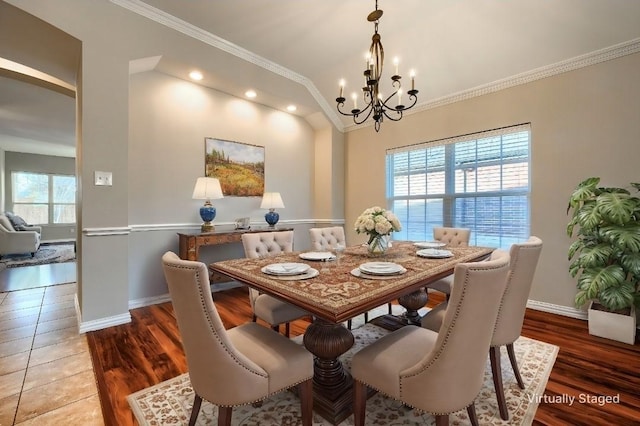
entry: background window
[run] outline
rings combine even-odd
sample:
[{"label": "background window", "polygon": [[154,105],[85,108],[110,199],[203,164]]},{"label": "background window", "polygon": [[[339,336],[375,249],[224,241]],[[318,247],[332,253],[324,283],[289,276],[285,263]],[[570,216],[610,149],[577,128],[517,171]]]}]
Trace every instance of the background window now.
[{"label": "background window", "polygon": [[386,159],[387,205],[400,219],[404,230],[393,234],[396,239],[417,240],[429,240],[433,238],[433,226],[441,226],[471,228],[471,244],[509,249],[511,244],[525,240],[529,237],[530,222],[529,205],[530,189],[529,180],[530,158],[530,126],[526,124],[406,147],[388,150]]},{"label": "background window", "polygon": [[57,224],[74,224],[76,220],[75,216],[76,176],[18,172],[12,172],[12,191],[13,213],[22,217],[27,223],[36,225]]}]

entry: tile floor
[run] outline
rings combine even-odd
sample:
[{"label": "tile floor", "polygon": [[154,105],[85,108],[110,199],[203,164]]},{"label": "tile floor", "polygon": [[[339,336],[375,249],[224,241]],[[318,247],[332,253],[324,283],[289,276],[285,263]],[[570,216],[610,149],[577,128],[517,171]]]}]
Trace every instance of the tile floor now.
[{"label": "tile floor", "polygon": [[39,288],[0,293],[0,426],[11,425],[81,425],[85,426],[104,425],[90,354],[85,335],[79,335],[74,303],[76,284],[72,283]]}]

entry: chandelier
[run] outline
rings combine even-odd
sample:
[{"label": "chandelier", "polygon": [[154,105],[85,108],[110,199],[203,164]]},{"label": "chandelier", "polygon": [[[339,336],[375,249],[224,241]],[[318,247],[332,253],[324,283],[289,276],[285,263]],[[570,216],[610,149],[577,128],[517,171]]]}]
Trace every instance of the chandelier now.
[{"label": "chandelier", "polygon": [[[415,88],[415,74],[412,70],[410,74],[411,82],[411,90],[407,91],[409,98],[409,105],[403,105],[402,100],[402,94],[401,77],[398,72],[398,60],[394,59],[395,73],[391,78],[393,92],[385,99],[380,91],[379,84],[382,73],[384,58],[384,52],[378,28],[379,20],[384,11],[378,9],[378,0],[375,4],[376,9],[368,15],[367,20],[374,23],[374,33],[372,37],[372,42],[367,55],[366,69],[364,71],[365,85],[362,89],[364,104],[363,110],[358,108],[358,97],[356,93],[352,93],[353,107],[350,111],[345,111],[345,99],[343,95],[345,84],[344,80],[340,80],[340,95],[336,99],[338,112],[343,115],[353,117],[354,124],[362,124],[372,116],[376,132],[378,132],[384,117],[396,122],[403,118],[403,112],[415,106],[418,92]],[[393,97],[397,97],[397,103],[394,107],[390,105]]]}]

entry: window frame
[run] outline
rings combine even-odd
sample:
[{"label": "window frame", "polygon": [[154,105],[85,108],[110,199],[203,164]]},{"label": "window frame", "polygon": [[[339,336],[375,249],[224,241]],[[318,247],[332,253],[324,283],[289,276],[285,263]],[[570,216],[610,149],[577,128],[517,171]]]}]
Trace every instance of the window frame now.
[{"label": "window frame", "polygon": [[[399,215],[405,229],[396,234],[412,240],[433,240],[432,230],[434,226],[461,227],[471,228],[471,244],[495,246],[507,249],[513,242],[528,238],[530,234],[531,215],[531,128],[530,122],[507,127],[389,149],[386,154],[386,196],[387,208]],[[471,184],[477,186],[472,190],[456,188],[457,171],[465,169],[465,163],[456,162],[455,155],[456,147],[472,141],[476,152],[470,159],[476,174]],[[497,232],[490,227],[492,221],[478,222],[478,200],[498,205],[499,214],[496,226]],[[477,185],[480,180],[478,173],[491,173],[489,167],[498,168],[500,178],[485,182],[500,184],[498,190],[479,190]],[[456,208],[457,201],[465,199],[473,200],[473,215],[462,215]],[[524,202],[524,208],[513,209],[519,215],[517,220],[510,220],[503,213],[506,206]],[[505,184],[509,184],[511,175],[504,169],[504,165],[527,163],[510,171],[516,179],[516,188],[504,188]],[[423,193],[411,195],[412,176],[424,176],[424,183],[419,179],[413,182],[424,186]],[[500,153],[495,158],[483,157],[479,147],[488,147]],[[430,179],[444,187],[443,191],[431,192],[429,186]],[[406,163],[398,167],[396,154],[407,153]],[[405,190],[401,196],[394,192],[398,179],[405,179],[397,186]],[[445,175],[439,182],[434,175],[428,175],[441,170]],[[397,205],[406,201],[406,216]],[[509,157],[504,156],[505,148],[515,150]],[[492,147],[490,138],[500,137],[496,145]],[[415,212],[423,209],[422,217],[414,213],[412,220],[411,211]],[[513,228],[513,223],[523,222],[523,226]],[[429,159],[437,164],[429,168]],[[508,136],[519,138],[508,142]],[[443,149],[441,154],[432,148]],[[505,232],[510,225],[512,232]],[[416,156],[412,163],[411,153]],[[480,146],[479,141],[487,144]],[[522,132],[526,132],[526,137],[522,136]]]},{"label": "window frame", "polygon": [[[77,187],[77,177],[73,174],[43,172],[39,172],[15,170],[11,172],[11,195],[12,209],[19,205],[31,205],[36,206],[41,205],[45,205],[47,209],[47,223],[37,222],[26,220],[33,225],[56,226],[67,226],[76,225],[77,218],[72,222],[66,222],[58,223],[54,222],[55,218],[55,210],[56,206],[74,206],[74,217],[75,213]],[[17,187],[16,189],[15,176],[23,174],[28,175],[47,176],[47,202],[24,202],[16,201]],[[55,202],[54,199],[55,192],[54,183],[56,177],[68,178],[70,177],[74,179],[75,185],[74,198],[73,202]]]}]

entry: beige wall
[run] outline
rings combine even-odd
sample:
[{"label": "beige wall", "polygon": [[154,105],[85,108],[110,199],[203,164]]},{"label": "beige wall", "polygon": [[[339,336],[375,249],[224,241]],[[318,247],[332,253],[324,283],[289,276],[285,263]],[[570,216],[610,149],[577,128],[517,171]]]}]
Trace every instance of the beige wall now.
[{"label": "beige wall", "polygon": [[[374,204],[385,205],[384,149],[524,122],[532,122],[532,233],[546,241],[531,299],[570,308],[576,287],[567,273],[566,198],[575,184],[586,176],[601,175],[605,184],[620,185],[636,179],[640,129],[638,70],[640,66],[640,54],[629,56],[488,95],[408,116],[399,123],[385,122],[377,135],[371,127],[340,135],[334,130],[313,134],[296,120],[291,121],[297,130],[291,133],[273,111],[253,106],[242,119],[233,108],[240,100],[202,90],[206,114],[185,114],[188,104],[161,99],[142,99],[138,96],[168,96],[168,92],[155,91],[178,83],[157,75],[129,76],[129,61],[159,55],[186,61],[188,52],[210,61],[213,48],[132,13],[109,2],[56,0],[54,7],[50,0],[7,1],[59,28],[82,43],[81,92],[78,101],[79,130],[78,165],[82,231],[79,303],[82,309],[82,321],[94,329],[127,320],[131,300],[149,300],[167,292],[159,272],[158,260],[165,249],[177,249],[176,232],[199,222],[189,196],[194,180],[203,171],[197,152],[204,154],[205,135],[267,146],[267,189],[281,190],[287,208],[281,213],[284,221],[308,223],[316,219],[340,219],[342,200],[340,182],[344,180],[344,207],[349,243],[359,242],[362,237],[352,234],[350,225],[363,209]],[[219,221],[240,216],[260,217],[253,200],[221,200]],[[93,174],[96,170],[113,172],[113,187],[94,187]],[[230,68],[240,59],[216,53],[216,60]],[[324,146],[311,148],[316,141]]]},{"label": "beige wall", "polygon": [[314,201],[314,215],[315,219],[341,224],[344,216],[344,134],[331,127],[326,128],[315,132],[315,142],[314,185],[313,189]]},{"label": "beige wall", "polygon": [[[397,123],[385,122],[377,135],[371,126],[346,134],[346,224],[352,224],[363,209],[375,204],[386,206],[384,165],[385,149],[516,124],[530,122],[532,130],[531,159],[531,233],[543,239],[544,247],[530,299],[540,302],[572,308],[576,285],[568,273],[567,252],[570,242],[565,232],[568,219],[566,209],[568,196],[577,183],[589,176],[602,176],[602,184],[620,186],[639,180],[638,165],[640,158],[640,54],[634,54],[502,91],[410,115]],[[362,238],[354,233],[346,226],[351,238]],[[425,92],[420,97],[429,97]]]},{"label": "beige wall", "polygon": [[[265,147],[265,190],[281,192],[285,208],[279,211],[282,220],[311,217],[311,194],[309,190],[313,177],[314,139],[311,127],[301,118],[156,72],[131,75],[129,91],[129,221],[130,225],[173,223],[201,223],[198,211],[203,202],[191,198],[196,178],[204,175],[205,137],[211,137]],[[260,209],[261,197],[228,197],[212,201],[218,210],[214,223],[229,223],[239,216],[250,216],[253,222],[263,223],[265,211]],[[162,207],[149,212],[149,205]]]},{"label": "beige wall", "polygon": [[[201,222],[198,211],[204,201],[191,199],[196,178],[204,175],[205,137],[212,137],[265,147],[265,189],[281,193],[285,208],[280,210],[280,225],[296,227],[296,246],[305,247],[309,218],[313,217],[312,208],[312,194],[314,154],[314,132],[304,119],[156,72],[131,75],[129,90],[129,140],[128,161],[129,224],[133,231],[129,237],[130,255],[136,260],[129,265],[129,301],[167,294],[167,290],[158,261],[164,250],[178,250],[176,232],[193,232],[198,230]],[[234,218],[249,216],[254,227],[267,225],[264,219],[265,210],[260,209],[261,197],[227,197],[212,201],[217,211],[214,224],[218,230],[233,229]],[[204,248],[200,259],[206,262],[244,255],[240,243],[213,248]]]},{"label": "beige wall", "polygon": [[[129,305],[134,298],[139,303],[152,302],[154,297],[166,295],[166,287],[160,273],[158,260],[165,249],[177,250],[176,231],[195,230],[200,221],[194,209],[198,203],[189,199],[196,177],[204,171],[204,137],[209,136],[267,146],[266,159],[267,166],[266,188],[283,192],[286,208],[280,213],[283,221],[310,223],[312,190],[309,163],[312,159],[310,128],[294,130],[289,125],[300,126],[299,121],[283,119],[283,114],[254,105],[241,111],[234,109],[239,100],[207,92],[205,101],[212,102],[196,115],[187,113],[189,98],[174,102],[165,98],[156,103],[147,104],[130,94],[129,61],[161,55],[178,60],[188,60],[191,54],[211,62],[213,56],[230,68],[237,59],[227,54],[214,55],[210,46],[134,14],[110,2],[57,0],[54,7],[49,0],[33,0],[28,3],[12,0],[8,2],[59,28],[82,43],[82,64],[80,76],[78,170],[81,205],[79,220],[82,226],[78,302],[82,312],[81,329],[93,329],[129,321]],[[259,217],[255,200],[221,200],[219,221],[242,216]],[[113,186],[93,186],[94,171],[109,171],[113,173]],[[132,91],[143,90],[144,81],[134,76]],[[130,108],[148,108],[145,113],[130,114]],[[143,129],[137,125],[151,125]]]}]

